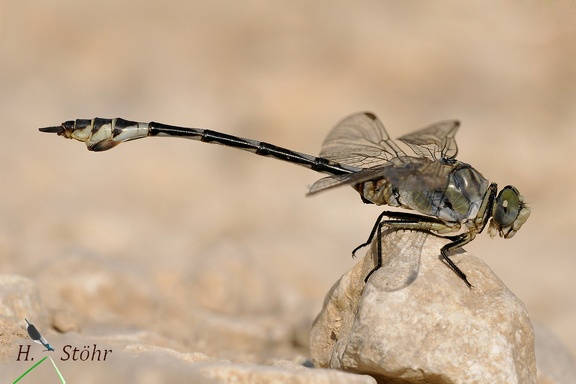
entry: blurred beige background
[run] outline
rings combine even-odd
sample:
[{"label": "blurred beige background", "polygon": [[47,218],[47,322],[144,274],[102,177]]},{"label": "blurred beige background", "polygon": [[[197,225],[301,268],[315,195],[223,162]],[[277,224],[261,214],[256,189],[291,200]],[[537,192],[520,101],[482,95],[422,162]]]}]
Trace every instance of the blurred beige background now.
[{"label": "blurred beige background", "polygon": [[113,117],[208,128],[272,143],[316,155],[324,137],[337,121],[353,112],[370,109],[381,118],[393,138],[441,119],[458,118],[463,124],[458,135],[459,159],[472,164],[493,182],[516,185],[534,210],[529,221],[513,240],[491,239],[484,233],[465,249],[485,260],[526,305],[533,319],[548,326],[576,355],[576,251],[576,178],[574,152],[576,145],[576,3],[572,1],[443,2],[411,1],[310,2],[250,1],[244,2],[142,1],[0,1],[0,272],[36,277],[44,264],[74,248],[126,263],[153,276],[176,273],[191,262],[226,248],[242,251],[262,263],[273,278],[315,301],[319,311],[323,297],[336,279],[354,264],[349,251],[366,238],[380,209],[362,204],[355,191],[345,188],[305,199],[306,188],[320,177],[309,170],[221,147],[174,139],[150,139],[126,144],[102,154],[89,153],[83,145],[40,133],[36,129],[76,118]]}]

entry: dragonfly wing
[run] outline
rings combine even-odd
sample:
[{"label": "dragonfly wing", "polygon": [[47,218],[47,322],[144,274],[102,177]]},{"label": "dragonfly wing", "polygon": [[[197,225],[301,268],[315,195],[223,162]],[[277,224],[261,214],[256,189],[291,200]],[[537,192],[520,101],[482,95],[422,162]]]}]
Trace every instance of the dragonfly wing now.
[{"label": "dragonfly wing", "polygon": [[332,130],[323,143],[319,156],[341,164],[361,168],[373,168],[385,164],[392,158],[406,155],[388,135],[382,123],[373,113],[367,112],[362,112],[348,117],[343,120]]},{"label": "dragonfly wing", "polygon": [[28,322],[27,328],[27,332],[31,339],[37,342],[39,342],[38,339],[39,341],[42,337],[40,333],[34,325]]},{"label": "dragonfly wing", "polygon": [[424,243],[430,234],[424,231],[411,231],[410,235],[403,234],[401,230],[393,229],[386,229],[384,233],[388,234],[382,238],[383,248],[387,251],[382,254],[382,262],[381,271],[378,278],[379,284],[382,284],[382,289],[389,292],[401,290],[415,281],[419,274]]},{"label": "dragonfly wing", "polygon": [[328,176],[317,181],[311,186],[307,195],[312,195],[325,190],[346,185],[353,185],[374,179],[382,176],[382,167],[378,167],[374,168],[368,168],[354,173]]},{"label": "dragonfly wing", "polygon": [[458,120],[449,120],[434,124],[410,134],[405,135],[397,139],[407,144],[418,156],[429,158],[433,160],[451,160],[456,157],[458,150],[457,145],[455,140],[455,136],[460,124]]}]

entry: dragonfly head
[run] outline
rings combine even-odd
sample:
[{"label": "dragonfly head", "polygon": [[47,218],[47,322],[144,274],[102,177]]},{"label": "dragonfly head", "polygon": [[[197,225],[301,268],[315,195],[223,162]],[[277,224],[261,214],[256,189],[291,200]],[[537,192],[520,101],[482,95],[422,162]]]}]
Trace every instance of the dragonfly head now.
[{"label": "dragonfly head", "polygon": [[514,186],[505,186],[499,193],[493,206],[492,217],[489,224],[488,233],[492,236],[498,235],[505,238],[509,238],[513,237],[526,221],[530,215],[531,209],[525,205],[523,197]]}]

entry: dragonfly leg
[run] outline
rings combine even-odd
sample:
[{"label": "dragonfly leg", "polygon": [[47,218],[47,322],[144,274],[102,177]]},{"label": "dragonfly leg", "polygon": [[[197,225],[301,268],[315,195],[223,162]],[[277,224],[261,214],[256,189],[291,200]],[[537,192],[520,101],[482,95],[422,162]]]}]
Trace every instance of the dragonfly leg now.
[{"label": "dragonfly leg", "polygon": [[[369,243],[371,242],[374,235],[374,231],[377,230],[377,247],[376,264],[374,268],[367,274],[364,280],[366,284],[372,274],[377,270],[382,267],[382,231],[383,221],[380,221],[384,215],[382,213],[378,218],[377,222],[373,229],[368,242]],[[364,245],[359,246],[363,247]],[[357,247],[355,250],[359,248]]]},{"label": "dragonfly leg", "polygon": [[[371,243],[375,235],[377,235],[377,258],[375,267],[368,274],[365,279],[365,283],[371,275],[382,266],[381,231],[383,226],[391,228],[402,229],[423,230],[427,231],[444,232],[458,230],[459,224],[451,225],[437,219],[410,213],[386,211],[380,214],[370,234],[368,241],[354,249],[353,254],[359,249]],[[455,236],[446,236],[444,237],[452,241],[440,249],[441,255],[451,268],[466,284],[469,288],[473,288],[466,276],[448,256],[449,252],[466,244],[474,239],[476,233],[468,232],[463,234]],[[390,219],[383,220],[384,216]]]},{"label": "dragonfly leg", "polygon": [[[371,244],[375,236],[380,230],[383,225],[400,229],[416,229],[441,231],[451,227],[439,220],[432,218],[420,215],[403,212],[383,211],[378,217],[366,242],[363,243],[356,247],[352,252],[352,256],[356,257],[355,253],[360,249]],[[393,220],[382,220],[385,216]]]},{"label": "dragonfly leg", "polygon": [[461,235],[449,238],[453,241],[452,242],[442,247],[440,251],[443,258],[449,265],[454,272],[466,283],[469,288],[473,288],[471,284],[468,280],[465,274],[455,265],[453,261],[449,257],[447,253],[466,244],[473,240],[475,236],[472,232],[468,232]]},{"label": "dragonfly leg", "polygon": [[384,216],[388,216],[388,214],[392,212],[384,211],[378,217],[372,229],[368,239],[365,243],[360,244],[360,245],[353,249],[352,253],[352,257],[354,258],[356,257],[355,253],[360,249],[371,244],[374,237],[374,236],[377,232],[380,233],[381,227],[381,223]]},{"label": "dragonfly leg", "polygon": [[[366,283],[371,275],[382,266],[382,248],[381,244],[382,238],[382,227],[385,226],[392,228],[403,229],[428,230],[442,230],[448,227],[446,224],[438,220],[415,214],[402,212],[384,211],[378,217],[367,241],[361,244],[352,251],[353,257],[355,257],[355,252],[363,247],[371,244],[376,234],[377,238],[377,247],[376,264],[374,268],[369,272],[365,278]],[[385,216],[392,220],[382,220]]]}]

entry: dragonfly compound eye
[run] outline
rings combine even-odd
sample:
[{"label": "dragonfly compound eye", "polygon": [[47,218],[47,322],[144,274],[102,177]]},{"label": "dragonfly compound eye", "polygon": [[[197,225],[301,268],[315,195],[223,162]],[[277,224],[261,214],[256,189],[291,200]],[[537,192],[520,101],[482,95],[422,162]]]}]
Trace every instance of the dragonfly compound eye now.
[{"label": "dragonfly compound eye", "polygon": [[507,238],[512,238],[526,221],[530,215],[531,209],[524,204],[523,197],[519,193],[517,189],[512,186],[507,186],[501,190],[496,199],[493,210],[493,216],[488,229],[490,236],[498,234],[502,237]]},{"label": "dragonfly compound eye", "polygon": [[497,198],[493,215],[495,221],[502,227],[510,226],[517,218],[521,208],[520,203],[520,199],[518,191],[513,186],[507,186],[501,190]]}]

